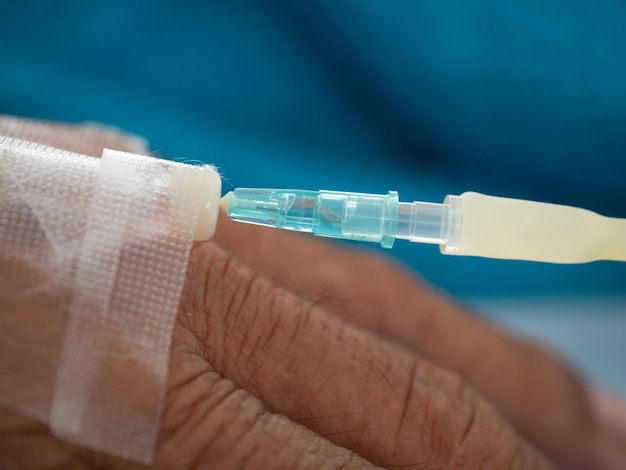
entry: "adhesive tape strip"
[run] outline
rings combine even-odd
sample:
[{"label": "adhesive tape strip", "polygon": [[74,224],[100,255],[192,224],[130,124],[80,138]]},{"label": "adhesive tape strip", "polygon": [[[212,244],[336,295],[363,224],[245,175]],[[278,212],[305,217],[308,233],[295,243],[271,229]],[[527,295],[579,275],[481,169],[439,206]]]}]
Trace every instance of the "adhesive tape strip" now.
[{"label": "adhesive tape strip", "polygon": [[[200,187],[200,182],[216,174],[211,167],[198,167],[105,149],[102,159],[86,230],[78,262],[73,293],[51,410],[51,427],[57,435],[93,448],[143,462],[151,461],[159,428],[172,332],[191,246],[197,227],[200,211],[208,203],[198,204],[195,191],[180,188],[187,181],[193,181],[192,187]],[[220,191],[219,187],[206,192],[205,196]],[[205,228],[205,235],[215,227]],[[219,195],[213,203],[218,207]]]},{"label": "adhesive tape strip", "polygon": [[[214,168],[193,166],[152,157],[105,150],[101,161],[37,145],[3,139],[5,148],[17,149],[33,158],[12,161],[26,165],[17,181],[15,168],[3,169],[0,188],[16,199],[15,184],[20,184],[19,201],[29,212],[22,211],[19,219],[0,219],[0,234],[7,233],[7,240],[19,239],[25,216],[36,219],[36,229],[45,235],[45,256],[35,257],[37,269],[46,271],[41,282],[48,283],[63,271],[70,296],[67,302],[57,302],[63,311],[54,317],[58,320],[66,315],[64,333],[51,357],[56,358],[56,378],[23,382],[32,383],[52,389],[48,400],[44,390],[37,390],[44,398],[38,401],[10,403],[17,395],[3,395],[0,385],[0,401],[7,402],[26,414],[48,421],[54,434],[77,444],[140,462],[151,462],[159,429],[165,391],[170,342],[193,238],[205,239],[213,235],[217,218],[221,180]],[[19,355],[3,357],[0,369],[13,370],[21,364]],[[23,292],[46,292],[46,299],[54,299],[55,292],[46,290],[48,284]],[[24,257],[33,257],[32,247],[41,245],[41,236],[22,251]],[[0,339],[0,351],[18,351],[5,346]],[[36,338],[29,338],[31,348],[37,348]]]}]

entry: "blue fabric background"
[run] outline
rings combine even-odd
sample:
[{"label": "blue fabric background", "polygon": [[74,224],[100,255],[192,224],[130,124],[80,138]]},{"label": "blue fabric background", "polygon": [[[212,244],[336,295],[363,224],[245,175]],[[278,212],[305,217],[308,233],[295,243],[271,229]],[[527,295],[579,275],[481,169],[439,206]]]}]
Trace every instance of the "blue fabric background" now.
[{"label": "blue fabric background", "polygon": [[[514,0],[509,2],[445,0],[396,1],[362,0],[179,2],[153,1],[68,1],[0,0],[0,113],[59,120],[107,122],[144,136],[162,156],[216,163],[227,178],[224,186],[293,187],[381,192],[396,188],[403,200],[442,201],[444,196],[468,190],[582,206],[611,216],[626,217],[626,3],[616,0]],[[398,242],[391,253],[434,283],[459,296],[554,294],[626,295],[626,263],[601,262],[567,266],[442,256],[436,247]]]}]

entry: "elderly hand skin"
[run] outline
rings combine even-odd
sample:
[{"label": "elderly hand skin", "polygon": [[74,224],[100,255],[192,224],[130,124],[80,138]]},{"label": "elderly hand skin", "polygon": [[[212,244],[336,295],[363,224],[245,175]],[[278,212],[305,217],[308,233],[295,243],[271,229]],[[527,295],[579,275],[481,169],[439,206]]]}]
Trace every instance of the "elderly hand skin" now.
[{"label": "elderly hand skin", "polygon": [[[153,468],[412,468],[498,468],[626,469],[624,427],[601,417],[587,389],[563,365],[541,349],[515,339],[478,320],[420,284],[416,278],[376,256],[339,249],[329,243],[299,235],[234,224],[222,218],[215,240],[194,245],[172,341],[165,409]],[[50,436],[47,427],[3,410],[0,414],[0,468],[138,468],[142,466],[68,444]]]}]

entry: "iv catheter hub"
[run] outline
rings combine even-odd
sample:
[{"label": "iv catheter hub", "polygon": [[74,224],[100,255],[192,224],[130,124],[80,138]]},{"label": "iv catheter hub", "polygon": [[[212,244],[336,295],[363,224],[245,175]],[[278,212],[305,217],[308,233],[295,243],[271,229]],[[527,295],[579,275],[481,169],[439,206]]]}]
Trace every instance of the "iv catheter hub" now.
[{"label": "iv catheter hub", "polygon": [[296,231],[308,232],[320,236],[363,241],[377,242],[386,248],[391,248],[396,238],[417,242],[438,244],[446,249],[453,236],[457,235],[458,229],[455,218],[459,213],[458,200],[453,208],[448,200],[442,204],[417,202],[411,203],[399,203],[397,192],[391,191],[385,195],[330,191],[308,191],[298,190],[237,188],[223,198],[222,204],[228,216],[234,220]]}]

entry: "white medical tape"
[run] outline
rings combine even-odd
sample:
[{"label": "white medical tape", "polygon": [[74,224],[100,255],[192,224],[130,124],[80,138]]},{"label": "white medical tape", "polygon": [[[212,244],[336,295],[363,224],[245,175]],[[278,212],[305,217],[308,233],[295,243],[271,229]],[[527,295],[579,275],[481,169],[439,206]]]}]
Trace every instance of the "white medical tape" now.
[{"label": "white medical tape", "polygon": [[82,238],[99,160],[34,143],[0,136],[0,402],[30,417],[47,422],[57,369],[60,347],[64,332],[66,311],[70,298],[75,258]]},{"label": "white medical tape", "polygon": [[[212,166],[200,167],[106,149],[101,160],[0,137],[0,282],[12,282],[11,289],[0,289],[0,403],[48,423],[54,434],[71,442],[136,461],[149,462],[153,457],[164,397],[171,337],[190,251],[199,218],[216,223],[221,179]],[[198,202],[198,192],[186,188],[210,186]],[[211,235],[214,226],[202,231]]]}]

